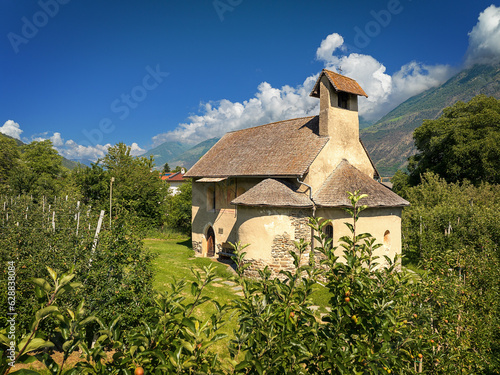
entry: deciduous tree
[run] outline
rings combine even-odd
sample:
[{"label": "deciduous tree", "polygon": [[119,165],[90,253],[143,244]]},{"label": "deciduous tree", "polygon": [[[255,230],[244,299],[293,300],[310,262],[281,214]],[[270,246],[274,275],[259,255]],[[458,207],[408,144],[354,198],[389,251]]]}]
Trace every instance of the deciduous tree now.
[{"label": "deciduous tree", "polygon": [[435,120],[426,120],[414,133],[415,145],[420,152],[410,159],[408,168],[410,172],[411,181],[414,186],[420,181],[420,175],[426,171],[430,171],[438,174],[449,182],[455,182],[467,179],[476,184],[481,182],[500,183],[500,100],[480,94],[467,103],[459,102],[443,111],[443,115]]}]

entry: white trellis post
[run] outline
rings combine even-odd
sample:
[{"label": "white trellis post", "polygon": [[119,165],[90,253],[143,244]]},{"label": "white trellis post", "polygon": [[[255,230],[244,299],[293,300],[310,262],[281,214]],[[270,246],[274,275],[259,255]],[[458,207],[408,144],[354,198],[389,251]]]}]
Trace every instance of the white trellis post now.
[{"label": "white trellis post", "polygon": [[80,201],[78,201],[77,204],[77,223],[76,232],[76,236],[78,236],[79,229],[80,217]]},{"label": "white trellis post", "polygon": [[103,210],[101,210],[96,230],[92,247],[91,252],[91,256],[89,262],[89,266],[91,266],[92,262],[92,256],[95,252],[96,247],[97,245],[99,233],[101,229],[102,223],[104,217],[105,211]]}]

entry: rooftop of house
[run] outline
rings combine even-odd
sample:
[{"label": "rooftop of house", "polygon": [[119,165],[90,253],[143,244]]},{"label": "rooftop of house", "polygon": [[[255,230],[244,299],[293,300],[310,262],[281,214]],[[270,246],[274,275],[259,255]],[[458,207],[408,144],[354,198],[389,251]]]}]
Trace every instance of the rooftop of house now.
[{"label": "rooftop of house", "polygon": [[221,177],[240,176],[263,177],[288,177],[303,176],[318,154],[328,141],[327,137],[318,136],[319,122],[319,116],[282,121],[227,133],[186,173],[185,177]]},{"label": "rooftop of house", "polygon": [[269,178],[262,181],[232,201],[231,204],[242,206],[300,207],[305,208],[314,206],[321,207],[351,207],[347,192],[354,193],[357,189],[362,195],[367,193],[368,197],[362,198],[359,203],[373,208],[378,207],[399,207],[408,206],[409,202],[400,197],[384,185],[374,180],[350,164],[345,158],[331,174],[320,189],[314,193],[311,201],[308,192],[290,182]]}]

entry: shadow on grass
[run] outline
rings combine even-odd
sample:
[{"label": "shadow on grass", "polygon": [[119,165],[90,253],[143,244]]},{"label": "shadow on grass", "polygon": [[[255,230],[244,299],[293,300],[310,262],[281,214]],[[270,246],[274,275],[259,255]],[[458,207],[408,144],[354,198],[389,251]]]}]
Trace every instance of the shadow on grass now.
[{"label": "shadow on grass", "polygon": [[189,247],[187,248],[192,249],[192,239],[190,238],[186,240],[184,240],[178,241],[177,244],[179,245]]}]

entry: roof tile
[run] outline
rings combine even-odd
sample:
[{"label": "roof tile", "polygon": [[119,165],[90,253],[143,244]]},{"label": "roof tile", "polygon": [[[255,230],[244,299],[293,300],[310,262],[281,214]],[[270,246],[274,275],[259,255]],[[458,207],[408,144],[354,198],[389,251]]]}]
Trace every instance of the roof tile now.
[{"label": "roof tile", "polygon": [[187,172],[184,177],[221,177],[236,176],[269,177],[281,177],[300,176],[304,175],[318,154],[328,141],[327,137],[318,136],[319,118],[315,116],[277,122],[227,133]]}]

